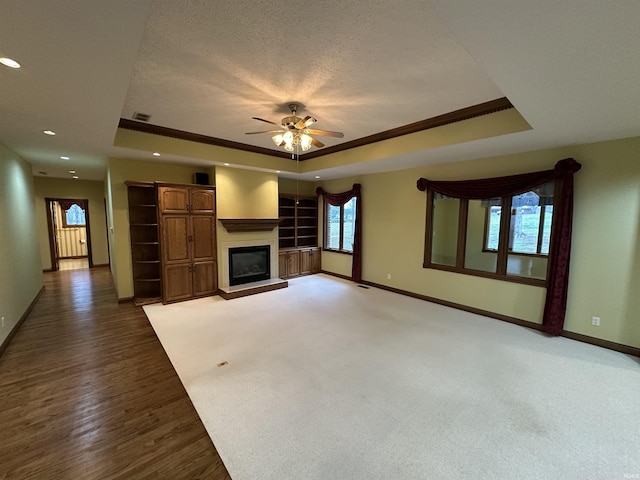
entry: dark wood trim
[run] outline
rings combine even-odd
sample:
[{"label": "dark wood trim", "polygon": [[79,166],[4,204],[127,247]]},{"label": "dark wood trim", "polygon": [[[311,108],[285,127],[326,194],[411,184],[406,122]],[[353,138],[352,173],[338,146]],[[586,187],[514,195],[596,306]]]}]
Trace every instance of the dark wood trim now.
[{"label": "dark wood trim", "polygon": [[55,271],[56,270],[54,270],[50,268],[49,269],[45,269],[41,270],[44,272],[42,273],[47,273]]},{"label": "dark wood trim", "polygon": [[501,275],[496,273],[479,270],[467,269],[469,268],[461,269],[449,265],[433,264],[428,264],[430,265],[423,267],[438,270],[446,271],[459,274],[475,276],[497,280],[523,284],[541,287],[546,287],[546,280],[535,278],[525,277],[513,275]]},{"label": "dark wood trim", "polygon": [[110,264],[108,263],[104,263],[106,264],[94,264],[89,268],[99,268],[110,267]]},{"label": "dark wood trim", "polygon": [[320,270],[319,274],[320,273],[332,276],[346,280],[352,281],[352,277],[336,273],[324,270]]},{"label": "dark wood trim", "polygon": [[510,101],[505,97],[490,101],[413,123],[347,142],[342,143],[338,145],[328,147],[301,155],[300,160],[302,161],[362,146],[438,127],[509,109],[514,108]]},{"label": "dark wood trim", "polygon": [[[513,108],[513,104],[505,97],[461,109],[441,115],[364,137],[299,155],[299,160],[303,161],[370,144],[462,121]],[[127,119],[121,118],[118,127],[124,129],[200,143],[288,159],[295,161],[288,152],[246,144],[242,143],[174,129]]]},{"label": "dark wood trim", "polygon": [[542,331],[543,325],[500,314],[448,301],[391,287],[363,280],[360,283],[371,286],[402,295],[418,299],[464,311],[496,319],[515,324],[536,330]]},{"label": "dark wood trim", "polygon": [[27,318],[40,298],[44,292],[45,288],[43,285],[41,288],[25,311],[20,318],[12,328],[7,336],[0,345],[0,357],[1,357],[17,333],[19,329]]},{"label": "dark wood trim", "polygon": [[561,334],[561,336],[574,340],[619,352],[625,354],[640,357],[640,348],[625,345],[585,335],[564,330]]},{"label": "dark wood trim", "polygon": [[233,141],[218,138],[155,125],[121,118],[118,127],[129,130],[188,141],[204,144],[217,146],[282,158],[291,159],[291,154],[285,151],[281,151],[255,146]]},{"label": "dark wood trim", "polygon": [[128,297],[126,297],[118,298],[118,303],[121,304],[130,303],[134,303],[134,297],[132,296]]},{"label": "dark wood trim", "polygon": [[229,233],[238,232],[267,231],[272,231],[280,222],[280,218],[274,218],[264,219],[260,218],[242,219],[226,219],[218,218],[218,219]]},{"label": "dark wood trim", "polygon": [[50,256],[51,268],[47,271],[57,271],[58,267],[57,256],[55,242],[55,234],[52,216],[53,215],[51,207],[52,198],[45,198],[47,221],[49,250]]},{"label": "dark wood trim", "polygon": [[456,257],[456,267],[460,269],[465,269],[466,249],[467,235],[468,213],[468,199],[460,199],[458,218],[457,248]]}]

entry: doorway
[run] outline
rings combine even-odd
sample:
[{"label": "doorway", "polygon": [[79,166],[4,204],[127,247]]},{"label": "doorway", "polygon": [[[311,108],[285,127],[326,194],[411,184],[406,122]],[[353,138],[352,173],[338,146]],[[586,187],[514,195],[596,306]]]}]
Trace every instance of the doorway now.
[{"label": "doorway", "polygon": [[88,199],[74,199],[46,198],[47,220],[52,271],[88,268],[93,267],[90,234],[90,221]]}]

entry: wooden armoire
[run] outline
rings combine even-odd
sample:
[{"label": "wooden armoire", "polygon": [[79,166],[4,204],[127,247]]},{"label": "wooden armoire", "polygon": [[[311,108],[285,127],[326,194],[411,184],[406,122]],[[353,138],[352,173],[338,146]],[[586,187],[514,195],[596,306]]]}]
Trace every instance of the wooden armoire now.
[{"label": "wooden armoire", "polygon": [[215,191],[214,187],[157,184],[158,204],[162,259],[162,299],[164,303],[217,294],[217,276]]}]

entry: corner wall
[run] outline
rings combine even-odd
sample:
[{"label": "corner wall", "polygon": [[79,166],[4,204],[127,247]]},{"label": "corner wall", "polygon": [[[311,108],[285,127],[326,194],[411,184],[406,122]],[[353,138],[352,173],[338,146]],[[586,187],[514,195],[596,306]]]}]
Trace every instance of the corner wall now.
[{"label": "corner wall", "polygon": [[[426,195],[416,189],[416,180],[421,177],[440,180],[455,180],[499,176],[549,169],[563,158],[572,157],[582,164],[582,170],[575,175],[574,212],[570,280],[565,330],[633,347],[640,348],[640,294],[640,156],[640,138],[628,139],[430,166],[400,171],[368,175],[358,178],[323,182],[323,188],[332,192],[344,191],[357,181],[362,184],[363,208],[363,280],[541,324],[546,292],[543,288],[423,268],[423,262],[426,208]],[[323,252],[323,270],[349,275],[351,263],[343,258],[335,259]],[[591,316],[601,316],[601,327],[591,326]]]},{"label": "corner wall", "polygon": [[14,152],[0,143],[0,232],[2,232],[2,245],[0,249],[0,317],[5,317],[0,322],[0,346],[4,343],[11,331],[24,314],[43,287],[43,279],[34,206],[34,195],[33,178],[31,166]]}]

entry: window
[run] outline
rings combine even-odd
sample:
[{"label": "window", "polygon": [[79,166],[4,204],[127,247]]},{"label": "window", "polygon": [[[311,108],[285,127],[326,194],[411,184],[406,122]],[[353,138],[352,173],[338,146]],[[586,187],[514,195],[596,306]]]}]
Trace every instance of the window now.
[{"label": "window", "polygon": [[344,204],[339,206],[335,206],[325,202],[325,249],[342,252],[353,253],[356,215],[356,197],[353,197]]},{"label": "window", "polygon": [[[540,255],[548,255],[550,242],[551,228],[551,223],[553,215],[553,205],[544,203],[539,195],[532,191],[512,197],[511,204],[511,216],[509,238],[509,251],[514,253]],[[485,251],[497,251],[501,220],[502,206],[489,205],[486,210],[486,224]],[[553,197],[544,197],[548,199]]]},{"label": "window", "polygon": [[427,237],[425,255],[425,267],[452,271],[544,286],[547,276],[547,266],[552,229],[555,182],[549,182],[517,195],[477,200],[449,197],[428,191],[428,206]]},{"label": "window", "polygon": [[65,210],[62,216],[63,226],[64,228],[73,227],[83,227],[86,225],[85,212],[81,207],[76,204],[72,204],[67,210]]}]

